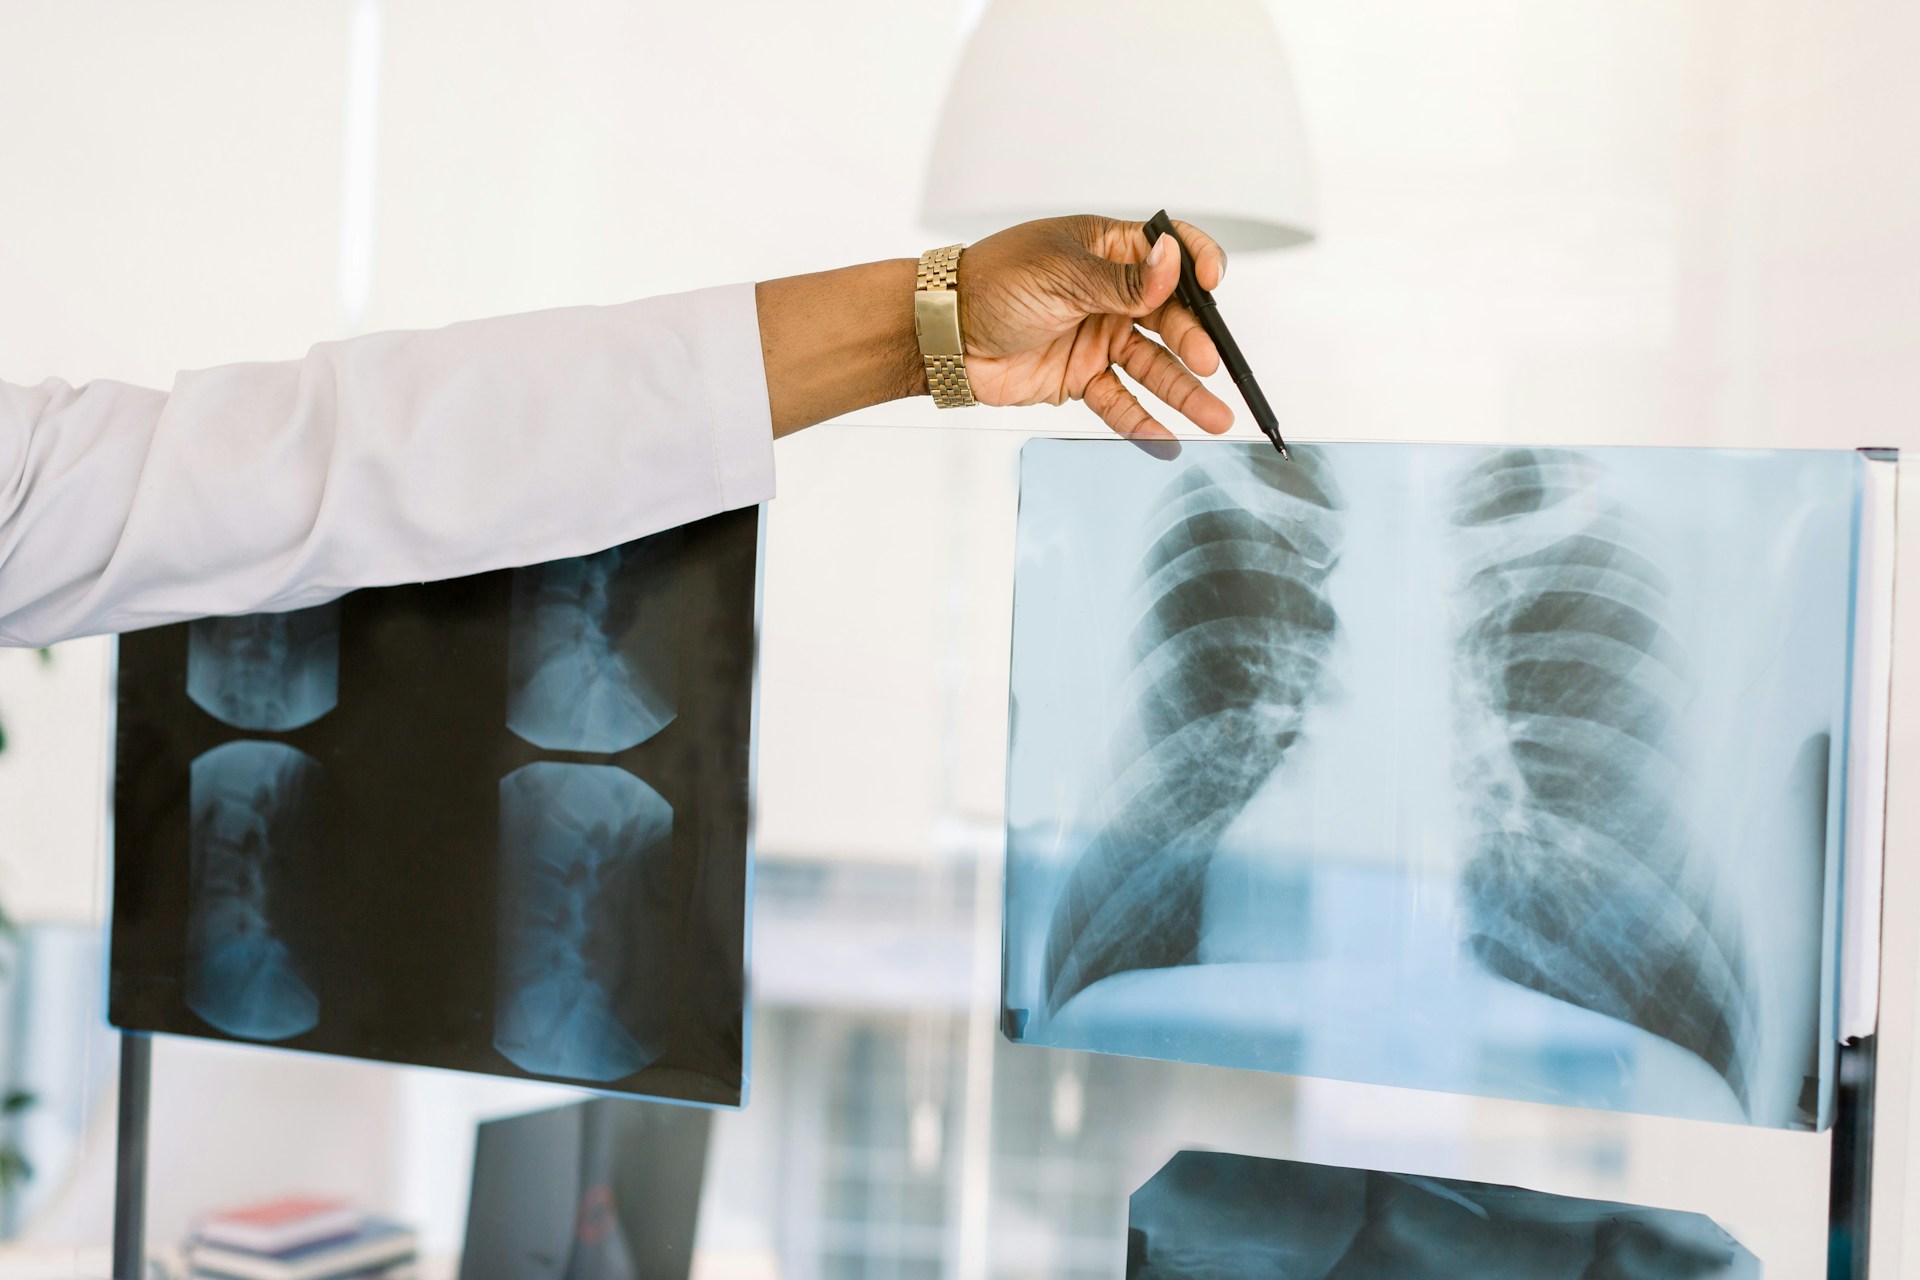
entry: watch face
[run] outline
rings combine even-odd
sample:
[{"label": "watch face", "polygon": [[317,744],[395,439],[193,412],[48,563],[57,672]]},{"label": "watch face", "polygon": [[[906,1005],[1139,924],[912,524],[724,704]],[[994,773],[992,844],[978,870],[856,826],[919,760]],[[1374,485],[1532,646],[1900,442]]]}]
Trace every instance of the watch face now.
[{"label": "watch face", "polygon": [[120,640],[110,1018],[119,1028],[220,1038],[340,1055],[587,1084],[606,1090],[733,1106],[744,1092],[746,891],[760,516],[748,508],[590,556],[438,583],[361,591],[315,609],[249,618],[213,619],[131,634]]}]

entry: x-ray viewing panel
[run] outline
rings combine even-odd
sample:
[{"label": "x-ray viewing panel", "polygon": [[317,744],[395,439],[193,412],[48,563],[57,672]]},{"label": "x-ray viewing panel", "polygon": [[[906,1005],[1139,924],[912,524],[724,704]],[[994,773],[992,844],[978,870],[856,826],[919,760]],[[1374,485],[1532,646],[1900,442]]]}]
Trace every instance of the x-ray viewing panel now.
[{"label": "x-ray viewing panel", "polygon": [[1263,444],[1190,443],[1169,460],[1111,441],[1041,440],[1023,452],[1010,718],[1003,1026],[1021,1042],[1537,1101],[1807,1129],[1828,1122],[1836,1006],[1834,984],[1858,507],[1866,462],[1854,453],[1371,445],[1302,446],[1290,465]]},{"label": "x-ray viewing panel", "polygon": [[1126,1280],[1462,1280],[1761,1280],[1757,1258],[1711,1219],[1698,1214],[1570,1197],[1516,1187],[1203,1151],[1181,1151],[1130,1198]]},{"label": "x-ray viewing panel", "polygon": [[744,1093],[746,891],[759,513],[752,509],[724,514],[596,556],[438,583],[360,591],[330,605],[277,619],[223,619],[136,632],[120,639],[110,1020],[121,1029],[209,1036],[332,1054],[585,1084],[611,1091],[736,1106]]}]

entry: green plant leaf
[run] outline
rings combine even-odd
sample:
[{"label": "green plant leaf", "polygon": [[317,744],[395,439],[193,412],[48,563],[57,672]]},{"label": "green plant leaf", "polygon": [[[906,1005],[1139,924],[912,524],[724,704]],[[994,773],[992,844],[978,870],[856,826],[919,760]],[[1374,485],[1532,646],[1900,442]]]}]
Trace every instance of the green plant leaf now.
[{"label": "green plant leaf", "polygon": [[4,1096],[0,1096],[0,1114],[15,1115],[35,1105],[38,1101],[37,1094],[30,1089],[14,1088],[6,1091]]},{"label": "green plant leaf", "polygon": [[10,1145],[0,1148],[0,1192],[8,1191],[33,1177],[33,1168],[18,1148]]}]

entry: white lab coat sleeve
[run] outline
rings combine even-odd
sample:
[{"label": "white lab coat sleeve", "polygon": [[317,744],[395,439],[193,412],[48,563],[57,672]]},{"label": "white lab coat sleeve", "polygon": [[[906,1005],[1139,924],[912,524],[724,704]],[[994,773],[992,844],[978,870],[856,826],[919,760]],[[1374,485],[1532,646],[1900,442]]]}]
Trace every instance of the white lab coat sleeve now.
[{"label": "white lab coat sleeve", "polygon": [[19,645],[139,628],[197,616],[285,610],[316,604],[355,588],[436,579],[583,554],[773,496],[773,437],[752,285],[737,285],[607,307],[580,307],[470,322],[428,332],[374,334],[317,346],[301,361],[236,365],[179,375],[169,393],[112,383],[0,386],[0,642]]}]

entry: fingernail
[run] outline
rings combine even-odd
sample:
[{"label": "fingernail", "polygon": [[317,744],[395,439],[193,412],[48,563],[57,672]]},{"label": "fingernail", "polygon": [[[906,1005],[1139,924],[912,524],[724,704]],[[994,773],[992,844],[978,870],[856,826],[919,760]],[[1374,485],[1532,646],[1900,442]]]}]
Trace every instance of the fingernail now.
[{"label": "fingernail", "polygon": [[1146,259],[1146,265],[1150,267],[1157,266],[1158,262],[1165,257],[1167,247],[1168,237],[1163,235],[1152,245]]},{"label": "fingernail", "polygon": [[1216,284],[1224,281],[1224,276],[1227,265],[1227,260],[1224,253],[1220,259]]}]

